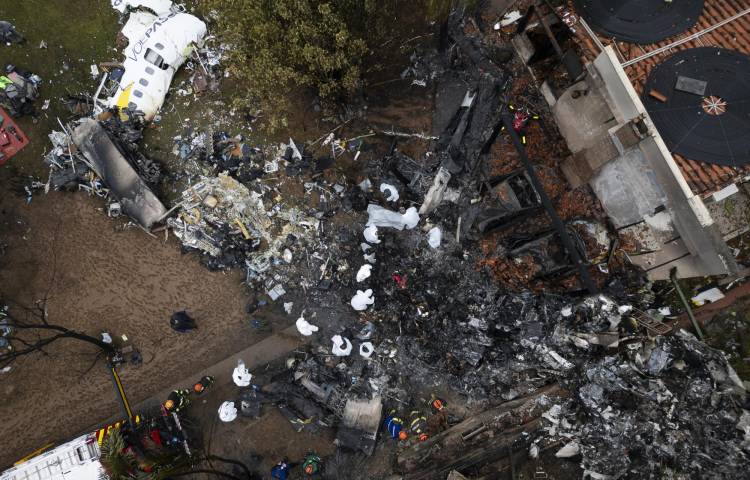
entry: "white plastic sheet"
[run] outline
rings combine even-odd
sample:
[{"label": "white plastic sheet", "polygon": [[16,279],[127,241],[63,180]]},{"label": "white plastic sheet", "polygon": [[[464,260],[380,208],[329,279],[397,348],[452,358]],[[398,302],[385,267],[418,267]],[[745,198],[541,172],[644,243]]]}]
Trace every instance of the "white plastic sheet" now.
[{"label": "white plastic sheet", "polygon": [[220,420],[224,422],[230,422],[236,419],[238,415],[238,411],[233,401],[225,401],[220,405],[218,412]]},{"label": "white plastic sheet", "polygon": [[305,336],[310,336],[319,330],[318,326],[311,324],[301,315],[296,321],[296,327],[301,334]]},{"label": "white plastic sheet", "polygon": [[366,310],[368,306],[374,304],[374,300],[373,293],[372,289],[368,289],[364,291],[358,290],[356,295],[352,299],[350,303],[353,308],[358,311]]},{"label": "white plastic sheet", "polygon": [[372,265],[368,264],[364,264],[366,265],[361,266],[356,276],[356,280],[359,284],[365,280],[371,276]]},{"label": "white plastic sheet", "polygon": [[440,246],[442,238],[442,230],[438,227],[433,227],[428,233],[428,239],[427,241],[431,248],[436,249]]},{"label": "white plastic sheet", "polygon": [[376,225],[371,225],[366,228],[363,232],[365,240],[372,244],[379,244],[380,242],[377,233],[378,230]]},{"label": "white plastic sheet", "polygon": [[569,458],[578,455],[580,451],[580,446],[578,442],[574,441],[567,444],[556,452],[555,456],[558,458]]},{"label": "white plastic sheet", "polygon": [[388,195],[386,198],[387,201],[391,201],[395,202],[400,198],[398,190],[395,186],[387,183],[381,183],[380,188],[381,193],[386,193],[386,191]]},{"label": "white plastic sheet", "polygon": [[363,342],[360,346],[359,351],[360,355],[364,358],[370,358],[374,352],[374,347],[372,343],[370,342]]},{"label": "white plastic sheet", "polygon": [[333,343],[332,352],[335,356],[339,356],[341,357],[350,355],[352,351],[352,344],[350,340],[345,337],[338,335],[334,335],[331,339]]},{"label": "white plastic sheet", "polygon": [[394,228],[399,230],[408,229],[412,229],[419,223],[419,213],[415,207],[411,207],[403,214],[386,209],[378,205],[370,204],[367,210],[369,216],[367,226],[385,227]]},{"label": "white plastic sheet", "polygon": [[245,365],[241,358],[237,363],[237,368],[236,366],[233,372],[232,377],[235,384],[240,387],[244,387],[249,386],[252,378],[252,374],[248,370]]}]

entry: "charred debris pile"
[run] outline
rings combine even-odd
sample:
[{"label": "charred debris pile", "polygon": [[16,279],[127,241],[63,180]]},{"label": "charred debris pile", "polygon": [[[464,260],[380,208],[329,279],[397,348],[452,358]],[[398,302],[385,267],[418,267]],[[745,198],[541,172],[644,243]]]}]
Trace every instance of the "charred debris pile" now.
[{"label": "charred debris pile", "polygon": [[[532,459],[553,447],[557,456],[580,459],[581,469],[593,478],[645,478],[656,474],[742,478],[750,449],[750,415],[743,385],[722,355],[681,330],[670,336],[654,336],[649,286],[634,268],[609,269],[614,243],[595,221],[559,217],[520,138],[524,119],[510,108],[514,83],[522,73],[510,51],[486,45],[454,18],[447,33],[451,47],[439,58],[441,74],[437,81],[436,137],[423,157],[413,159],[397,149],[396,141],[380,157],[365,163],[362,138],[337,138],[335,132],[314,142],[258,148],[224,132],[202,132],[178,141],[175,149],[182,160],[208,165],[216,175],[185,175],[187,185],[169,211],[153,193],[161,171],[139,149],[142,127],[135,112],[116,111],[96,120],[87,118],[51,138],[55,148],[46,160],[52,168],[48,188],[80,187],[110,198],[109,212],[124,212],[146,229],[159,228],[173,232],[187,251],[196,251],[210,269],[244,268],[249,289],[265,292],[293,317],[301,335],[310,337],[310,346],[287,363],[288,370],[262,388],[244,390],[239,398],[242,414],[257,416],[261,403],[275,403],[298,429],[339,425],[339,445],[372,453],[384,411],[406,412],[425,407],[420,399],[433,392],[461,400],[470,412],[501,410],[501,417],[489,415],[478,432],[470,414],[463,422],[437,428],[426,442],[406,442],[397,462],[407,478],[443,478],[452,470],[477,472],[519,450]],[[496,281],[481,245],[488,233],[507,232],[493,249],[511,263],[534,272],[528,279],[545,282],[548,293],[512,292]],[[521,167],[501,176],[491,175],[487,165],[500,138],[515,151]],[[339,174],[332,166],[344,161],[360,166],[357,179]],[[533,258],[533,267],[518,261],[523,256]],[[499,448],[489,448],[502,432]],[[459,449],[454,428],[462,431]]]}]

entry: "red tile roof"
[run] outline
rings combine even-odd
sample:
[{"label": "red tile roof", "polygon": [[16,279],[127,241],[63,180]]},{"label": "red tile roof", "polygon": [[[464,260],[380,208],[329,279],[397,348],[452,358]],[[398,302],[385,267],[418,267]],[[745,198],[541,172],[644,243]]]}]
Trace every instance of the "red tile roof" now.
[{"label": "red tile roof", "polygon": [[[703,46],[712,46],[736,50],[750,55],[750,14],[747,14],[700,37],[632,65],[625,67],[626,72],[638,93],[642,91],[651,69],[676,51]],[[706,0],[703,12],[696,25],[682,34],[652,45],[639,45],[622,42],[615,42],[609,38],[597,35],[602,44],[612,46],[623,63],[647,53],[713,26],[740,13],[750,7],[750,3],[745,0]],[[688,159],[678,155],[673,155],[691,189],[697,194],[707,196],[734,182],[740,177],[750,173],[750,167],[737,168],[714,165]],[[594,60],[600,51],[595,43],[576,19],[575,36],[582,48],[584,57],[588,60]],[[566,11],[576,15],[571,3]]]}]

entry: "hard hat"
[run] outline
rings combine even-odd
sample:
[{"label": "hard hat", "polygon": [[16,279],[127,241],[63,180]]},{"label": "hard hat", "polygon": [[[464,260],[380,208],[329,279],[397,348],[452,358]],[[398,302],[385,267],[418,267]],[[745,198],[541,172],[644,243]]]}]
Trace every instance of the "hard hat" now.
[{"label": "hard hat", "polygon": [[309,464],[304,467],[305,474],[312,475],[314,472],[314,466],[311,464]]},{"label": "hard hat", "polygon": [[440,411],[445,408],[445,403],[442,399],[438,398],[436,398],[432,401],[431,405],[434,410],[439,411]]},{"label": "hard hat", "polygon": [[174,407],[174,401],[170,399],[169,399],[164,403],[164,407],[168,410],[172,410]]},{"label": "hard hat", "polygon": [[202,383],[199,382],[194,385],[194,390],[196,393],[200,393],[204,391],[205,389]]},{"label": "hard hat", "polygon": [[398,435],[399,440],[406,440],[408,437],[407,431],[401,430]]},{"label": "hard hat", "polygon": [[421,433],[419,437],[419,441],[422,442],[426,441],[428,439],[428,435],[424,433]]}]

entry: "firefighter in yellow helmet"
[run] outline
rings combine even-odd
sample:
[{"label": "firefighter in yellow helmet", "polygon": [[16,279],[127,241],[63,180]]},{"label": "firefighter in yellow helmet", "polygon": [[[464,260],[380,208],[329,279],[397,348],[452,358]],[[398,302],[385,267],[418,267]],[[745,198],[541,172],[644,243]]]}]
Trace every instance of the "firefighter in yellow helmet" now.
[{"label": "firefighter in yellow helmet", "polygon": [[427,427],[427,420],[425,416],[418,410],[413,410],[410,414],[410,418],[409,429],[412,435],[416,438],[421,442],[428,440]]},{"label": "firefighter in yellow helmet", "polygon": [[170,393],[167,399],[164,404],[165,409],[170,412],[178,412],[188,406],[190,402],[189,397],[190,391],[186,389],[182,389],[180,390],[175,390]]},{"label": "firefighter in yellow helmet", "polygon": [[194,392],[199,395],[203,393],[210,387],[215,383],[215,379],[210,376],[203,376],[201,380],[194,385]]}]

